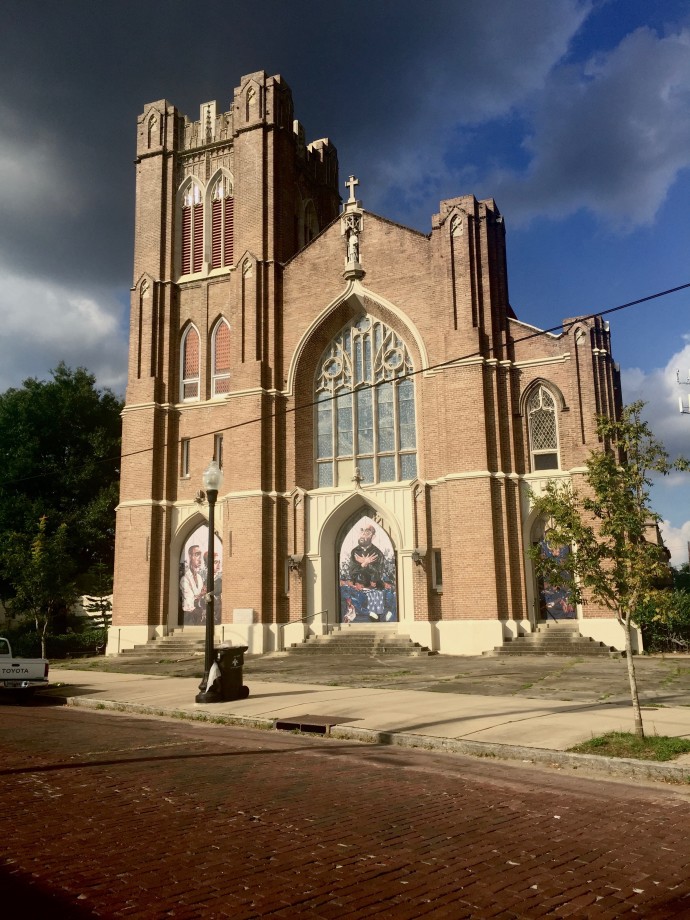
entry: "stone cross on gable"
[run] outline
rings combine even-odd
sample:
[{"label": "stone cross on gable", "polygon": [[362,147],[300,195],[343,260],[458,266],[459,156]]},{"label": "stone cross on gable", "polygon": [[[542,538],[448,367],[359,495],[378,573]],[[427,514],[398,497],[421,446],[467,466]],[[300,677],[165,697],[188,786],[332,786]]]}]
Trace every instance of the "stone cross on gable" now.
[{"label": "stone cross on gable", "polygon": [[359,183],[355,176],[351,175],[345,185],[349,190],[349,197],[348,202],[356,202],[356,198],[354,193],[354,189]]}]

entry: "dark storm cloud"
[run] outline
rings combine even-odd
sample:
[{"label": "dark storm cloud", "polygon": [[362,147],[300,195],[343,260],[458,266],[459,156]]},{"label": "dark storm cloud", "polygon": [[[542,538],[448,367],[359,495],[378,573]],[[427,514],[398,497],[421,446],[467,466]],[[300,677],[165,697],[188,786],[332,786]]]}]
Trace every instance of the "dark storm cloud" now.
[{"label": "dark storm cloud", "polygon": [[4,7],[5,28],[0,39],[0,102],[2,206],[13,216],[0,227],[0,258],[16,272],[33,272],[65,282],[76,274],[84,282],[128,284],[130,275],[133,192],[133,158],[136,117],[146,102],[166,98],[191,117],[197,117],[199,103],[215,97],[225,109],[242,74],[260,69],[282,73],[294,91],[297,116],[304,122],[308,138],[330,136],[340,151],[344,171],[360,171],[369,183],[370,202],[383,204],[388,188],[417,186],[420,150],[443,146],[445,127],[460,118],[470,121],[502,110],[542,81],[584,16],[587,6],[574,0],[534,0],[517,6],[509,0],[494,0],[478,5],[453,3],[363,3],[263,2],[250,7],[235,2],[122,2],[9,0]]},{"label": "dark storm cloud", "polygon": [[[14,331],[11,348],[1,345],[0,389],[65,357],[88,365],[105,380],[123,384],[127,293],[131,281],[136,117],[147,103],[164,97],[190,118],[198,118],[200,104],[214,98],[225,111],[242,75],[260,69],[279,74],[289,83],[308,140],[328,135],[338,148],[342,178],[357,173],[364,206],[426,231],[440,199],[468,193],[494,194],[511,218],[538,210],[562,214],[608,190],[613,211],[633,198],[625,189],[642,173],[643,156],[621,157],[602,130],[614,123],[625,98],[608,89],[617,66],[624,83],[643,47],[601,57],[598,73],[583,74],[568,54],[595,6],[588,0],[485,0],[480,4],[444,0],[316,3],[311,0],[258,0],[252,6],[230,0],[149,0],[105,2],[98,0],[5,0],[0,38],[0,253],[0,311],[21,302],[25,323]],[[680,123],[661,116],[652,124],[661,142],[643,196],[645,203],[662,197],[678,166]],[[573,131],[596,114],[603,139],[595,169],[563,169],[574,146]],[[514,149],[530,134],[521,154],[528,170],[516,171],[509,144],[477,150],[465,161],[469,134],[500,125],[520,126],[511,140]],[[622,177],[618,185],[596,180],[618,169]],[[573,116],[565,118],[564,100]]]}]

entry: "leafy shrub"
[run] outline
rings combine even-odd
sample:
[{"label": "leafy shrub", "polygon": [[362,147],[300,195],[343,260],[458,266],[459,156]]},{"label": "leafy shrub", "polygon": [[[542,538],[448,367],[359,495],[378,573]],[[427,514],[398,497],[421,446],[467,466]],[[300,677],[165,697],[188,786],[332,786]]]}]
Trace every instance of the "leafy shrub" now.
[{"label": "leafy shrub", "polygon": [[58,659],[71,657],[92,656],[103,653],[107,642],[107,629],[91,628],[78,633],[71,633],[47,637],[47,652],[48,658]]},{"label": "leafy shrub", "polygon": [[641,628],[645,650],[649,652],[669,652],[690,651],[690,592],[675,589],[672,593],[672,601],[669,611],[662,616],[652,605],[639,608],[634,617],[636,624]]},{"label": "leafy shrub", "polygon": [[36,658],[40,657],[40,651],[41,647],[40,638],[33,627],[29,628],[25,625],[20,625],[11,629],[1,628],[2,635],[9,640],[13,655],[19,657],[32,658]]},{"label": "leafy shrub", "polygon": [[[90,656],[104,653],[107,637],[107,629],[89,628],[78,632],[47,636],[47,646],[46,650],[48,659],[61,659],[73,657]],[[41,647],[40,638],[32,627],[27,629],[27,625],[22,625],[9,630],[3,630],[1,634],[9,640],[13,654],[18,657],[37,658],[41,656]]]}]

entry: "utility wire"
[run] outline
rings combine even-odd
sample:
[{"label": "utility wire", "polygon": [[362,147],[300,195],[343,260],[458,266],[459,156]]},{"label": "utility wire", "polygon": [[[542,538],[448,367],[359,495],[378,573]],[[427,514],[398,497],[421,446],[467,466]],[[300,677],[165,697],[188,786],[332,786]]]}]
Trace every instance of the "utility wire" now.
[{"label": "utility wire", "polygon": [[[545,335],[556,333],[560,330],[566,331],[577,323],[618,312],[690,288],[690,282],[621,304],[617,306],[575,317],[569,323],[561,323],[544,330],[536,329],[530,333],[510,341],[511,346]],[[402,380],[424,373],[437,370],[477,357],[482,357],[482,351],[476,351],[402,374],[392,379]],[[192,436],[188,440],[196,440],[214,434],[231,431],[264,421],[275,419],[279,413],[274,411],[247,420]],[[338,394],[317,399],[291,407],[286,407],[280,410],[281,415],[294,414],[324,403],[339,399],[344,394]],[[128,453],[101,459],[99,463],[115,462],[152,451],[154,447],[145,447]],[[0,483],[0,488],[42,478],[50,474],[39,473],[31,476]],[[383,380],[357,387],[358,392],[384,385],[392,380]],[[493,346],[488,346],[489,353],[493,350]],[[168,444],[164,442],[163,449],[167,448]]]}]

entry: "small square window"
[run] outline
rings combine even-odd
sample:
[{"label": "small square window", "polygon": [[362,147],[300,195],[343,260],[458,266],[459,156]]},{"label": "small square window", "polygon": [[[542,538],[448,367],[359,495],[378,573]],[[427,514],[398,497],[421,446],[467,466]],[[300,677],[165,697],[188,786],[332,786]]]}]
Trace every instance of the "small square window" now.
[{"label": "small square window", "polygon": [[554,452],[547,453],[534,453],[534,470],[538,471],[554,469],[558,469],[558,455]]}]

